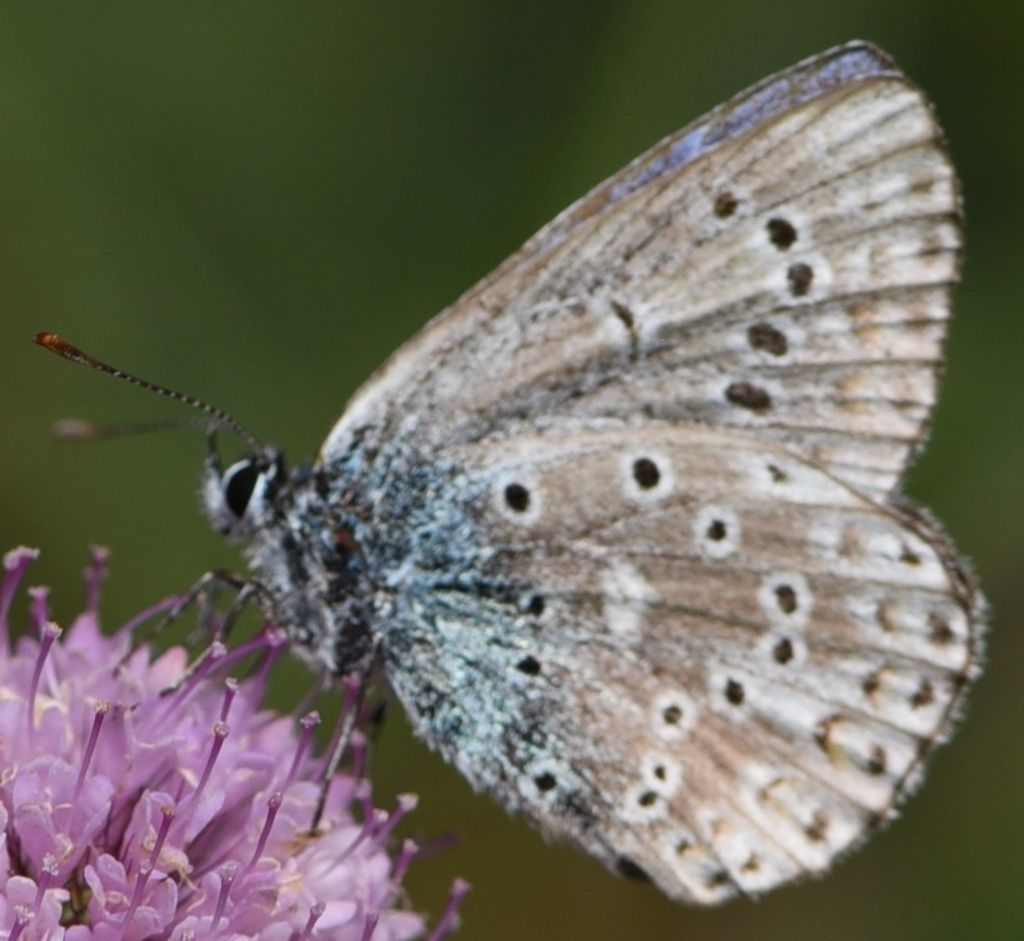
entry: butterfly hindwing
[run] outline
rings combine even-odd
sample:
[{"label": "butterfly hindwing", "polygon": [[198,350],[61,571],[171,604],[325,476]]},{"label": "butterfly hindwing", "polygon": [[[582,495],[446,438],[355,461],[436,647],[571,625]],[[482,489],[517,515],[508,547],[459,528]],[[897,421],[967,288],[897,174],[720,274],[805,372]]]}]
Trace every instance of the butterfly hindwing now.
[{"label": "butterfly hindwing", "polygon": [[408,600],[396,631],[418,643],[427,671],[398,670],[393,681],[414,722],[477,786],[487,788],[553,833],[579,843],[612,867],[642,869],[672,895],[701,902],[754,891],[821,869],[889,814],[916,781],[926,755],[946,734],[978,659],[977,598],[940,533],[915,515],[879,505],[807,461],[747,434],[651,425],[643,428],[599,427],[463,447],[456,456],[463,477],[450,495],[487,535],[486,552],[465,551],[472,564],[438,579],[438,587]]}]

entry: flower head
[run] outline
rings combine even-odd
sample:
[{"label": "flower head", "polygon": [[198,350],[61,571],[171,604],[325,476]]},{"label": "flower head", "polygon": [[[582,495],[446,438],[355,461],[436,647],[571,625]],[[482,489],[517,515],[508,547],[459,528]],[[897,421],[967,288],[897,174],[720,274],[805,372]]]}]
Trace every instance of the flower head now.
[{"label": "flower head", "polygon": [[[230,651],[216,642],[190,667],[184,649],[173,648],[155,659],[147,646],[133,646],[132,630],[146,618],[169,609],[177,598],[158,604],[109,637],[99,630],[98,605],[106,555],[97,549],[86,575],[87,607],[64,632],[49,620],[46,590],[30,589],[30,630],[11,646],[7,615],[23,573],[37,553],[23,548],[6,553],[0,596],[0,935],[12,941],[119,941],[217,939],[401,941],[423,933],[423,917],[399,908],[401,879],[417,848],[408,840],[394,860],[386,850],[395,824],[416,802],[406,795],[390,813],[374,809],[368,783],[352,775],[336,774],[323,792],[324,760],[313,753],[312,732],[319,718],[312,712],[298,723],[262,709],[266,672],[282,648],[282,638],[270,628]],[[256,651],[262,664],[241,682],[227,678],[231,668]],[[464,886],[458,884],[439,930],[446,933]]]}]

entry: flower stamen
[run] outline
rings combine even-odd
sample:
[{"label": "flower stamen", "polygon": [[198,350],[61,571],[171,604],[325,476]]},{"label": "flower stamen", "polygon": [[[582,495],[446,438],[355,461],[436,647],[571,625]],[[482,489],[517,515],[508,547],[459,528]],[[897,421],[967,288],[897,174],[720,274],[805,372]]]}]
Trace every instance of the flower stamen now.
[{"label": "flower stamen", "polygon": [[301,935],[299,936],[298,941],[308,941],[317,922],[326,910],[325,904],[321,902],[315,904],[311,907],[309,916]]},{"label": "flower stamen", "polygon": [[237,863],[230,862],[222,866],[218,874],[220,878],[220,889],[215,911],[212,918],[210,928],[211,932],[215,930],[226,908],[229,894],[239,868]]},{"label": "flower stamen", "polygon": [[201,777],[195,788],[184,800],[180,819],[184,825],[195,810],[209,781],[216,762],[224,743],[230,732],[229,728],[224,722],[217,720],[213,726],[213,739]]},{"label": "flower stamen", "polygon": [[180,709],[188,700],[190,696],[208,675],[216,664],[227,654],[227,649],[224,644],[215,640],[186,671],[175,684],[161,691],[161,695],[167,698],[167,705],[164,711],[164,717]]},{"label": "flower stamen", "polygon": [[398,856],[395,862],[391,877],[393,882],[397,885],[400,884],[406,874],[411,863],[416,857],[419,851],[419,846],[414,840],[406,838],[403,842]]},{"label": "flower stamen", "polygon": [[26,704],[27,708],[27,723],[29,742],[34,742],[35,726],[35,706],[40,678],[49,652],[53,644],[62,633],[60,628],[53,622],[47,622],[42,628],[39,650],[33,672]]},{"label": "flower stamen", "polygon": [[376,929],[380,916],[380,912],[373,912],[367,914],[364,924],[361,936],[360,941],[370,941]]},{"label": "flower stamen", "polygon": [[225,680],[225,689],[220,716],[220,721],[226,722],[228,717],[231,706],[238,692],[239,686],[238,681],[230,677]]},{"label": "flower stamen", "polygon": [[77,808],[82,789],[91,763],[102,725],[110,707],[109,701],[101,700],[95,704],[94,718],[77,778],[73,789],[72,800],[72,805]]},{"label": "flower stamen", "polygon": [[312,711],[304,716],[300,721],[302,731],[291,766],[282,789],[287,790],[294,782],[298,776],[310,745],[314,729],[322,722],[318,712]]},{"label": "flower stamen", "polygon": [[29,564],[38,557],[38,550],[31,549],[26,547],[19,547],[5,553],[3,557],[4,574],[2,583],[0,583],[0,640],[5,650],[9,648],[8,614],[17,588]]},{"label": "flower stamen", "polygon": [[130,901],[121,923],[120,938],[125,938],[133,918],[142,901],[144,891],[149,878],[154,868],[148,860],[140,865]]},{"label": "flower stamen", "polygon": [[403,818],[417,806],[418,802],[417,796],[413,794],[400,794],[397,798],[396,807],[386,818],[381,825],[373,834],[375,841],[379,844],[385,843],[394,829]]},{"label": "flower stamen", "polygon": [[34,913],[30,910],[23,906],[15,906],[14,910],[15,914],[15,920],[7,940],[9,941],[16,941],[34,917]]},{"label": "flower stamen", "polygon": [[267,811],[262,829],[250,860],[242,874],[249,874],[263,854],[276,817],[283,802],[283,795],[279,791],[272,794],[267,801]]},{"label": "flower stamen", "polygon": [[176,815],[174,807],[165,804],[160,807],[161,818],[161,823],[149,858],[149,862],[151,866],[155,867],[157,863],[164,844]]},{"label": "flower stamen", "polygon": [[105,547],[93,546],[90,550],[90,564],[85,573],[86,596],[85,607],[86,612],[95,616],[98,611],[102,585],[106,577],[106,564],[109,558],[109,551]]},{"label": "flower stamen", "polygon": [[462,879],[456,878],[452,885],[444,912],[429,937],[427,941],[442,941],[458,927],[458,914],[461,903],[471,887],[469,883]]},{"label": "flower stamen", "polygon": [[31,618],[38,631],[42,632],[49,620],[49,589],[44,586],[36,586],[27,590],[31,600]]}]

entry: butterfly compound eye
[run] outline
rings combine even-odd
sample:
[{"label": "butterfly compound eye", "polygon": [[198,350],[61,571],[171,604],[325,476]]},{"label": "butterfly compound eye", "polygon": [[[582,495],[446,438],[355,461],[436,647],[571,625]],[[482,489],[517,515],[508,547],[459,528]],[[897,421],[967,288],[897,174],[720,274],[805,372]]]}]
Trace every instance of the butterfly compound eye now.
[{"label": "butterfly compound eye", "polygon": [[244,516],[258,479],[260,472],[252,461],[241,461],[232,467],[225,473],[223,486],[225,503],[233,514],[239,518]]}]

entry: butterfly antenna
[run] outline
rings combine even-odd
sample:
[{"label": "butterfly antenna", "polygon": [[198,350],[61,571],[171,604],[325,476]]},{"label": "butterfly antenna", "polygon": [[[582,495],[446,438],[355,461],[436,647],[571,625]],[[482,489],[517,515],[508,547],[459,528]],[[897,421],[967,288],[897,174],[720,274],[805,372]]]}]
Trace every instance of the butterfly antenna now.
[{"label": "butterfly antenna", "polygon": [[67,360],[99,371],[202,412],[211,418],[216,426],[232,431],[242,439],[255,454],[265,450],[263,444],[233,417],[224,411],[198,398],[160,385],[133,375],[96,359],[54,333],[50,332],[40,332],[33,338],[37,344]]},{"label": "butterfly antenna", "polygon": [[76,442],[90,442],[170,430],[178,430],[185,428],[209,429],[210,422],[200,417],[191,417],[183,419],[176,419],[115,423],[101,423],[79,418],[68,418],[57,420],[51,429],[55,437],[61,440]]}]

